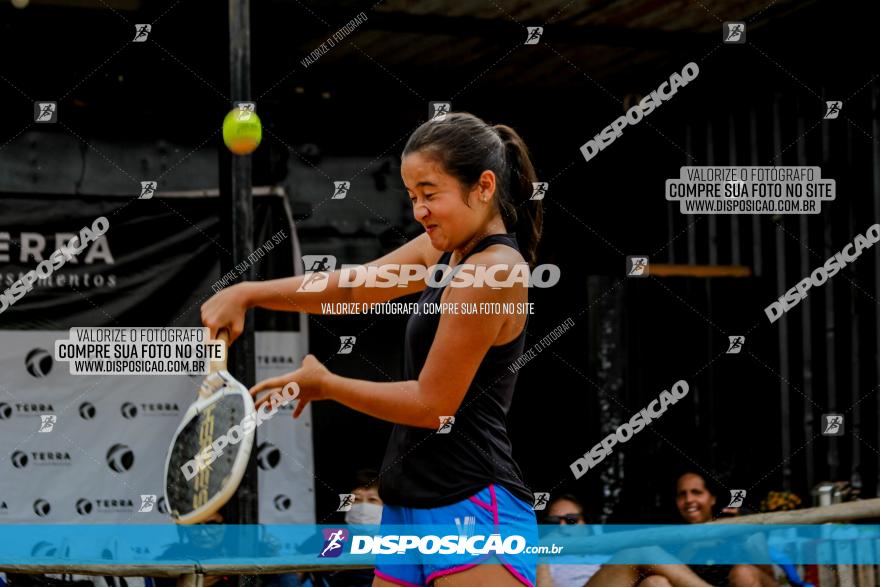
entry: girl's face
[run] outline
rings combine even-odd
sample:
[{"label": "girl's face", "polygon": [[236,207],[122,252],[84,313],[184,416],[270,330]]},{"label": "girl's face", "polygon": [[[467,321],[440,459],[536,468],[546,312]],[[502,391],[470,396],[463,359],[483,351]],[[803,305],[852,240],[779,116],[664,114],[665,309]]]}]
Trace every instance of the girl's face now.
[{"label": "girl's face", "polygon": [[464,190],[457,179],[447,173],[436,159],[423,155],[420,151],[408,155],[402,160],[401,175],[413,206],[414,217],[426,230],[434,248],[441,251],[450,252],[465,245],[484,230],[490,219],[491,207],[495,189],[495,177],[493,172],[485,171],[476,185],[466,194],[467,200],[466,205]]}]

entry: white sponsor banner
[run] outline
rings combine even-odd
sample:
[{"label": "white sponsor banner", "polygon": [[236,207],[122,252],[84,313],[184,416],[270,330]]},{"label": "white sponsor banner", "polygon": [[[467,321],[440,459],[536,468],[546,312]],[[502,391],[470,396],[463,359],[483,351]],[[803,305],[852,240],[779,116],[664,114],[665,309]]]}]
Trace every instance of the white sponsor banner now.
[{"label": "white sponsor banner", "polygon": [[[259,523],[267,524],[315,523],[314,459],[313,454],[311,404],[294,422],[292,414],[297,401],[279,408],[277,414],[257,428],[256,440],[253,450],[258,463],[259,505]],[[263,332],[256,338],[257,366],[257,379],[261,380],[291,372],[300,367],[303,357],[308,353],[307,330],[301,333],[279,332]]]},{"label": "white sponsor banner", "polygon": [[[71,375],[66,364],[53,360],[54,341],[68,338],[69,331],[0,331],[0,523],[91,524],[122,523],[171,524],[164,501],[164,462],[169,442],[187,406],[196,399],[202,376]],[[265,443],[259,475],[259,519],[261,523],[311,523],[315,522],[311,420],[309,408],[296,423],[289,418],[290,406],[259,428],[254,453]],[[294,370],[308,349],[303,334],[291,332],[256,333],[257,362],[256,375],[259,380]],[[51,429],[46,430],[46,416],[53,416]]]}]

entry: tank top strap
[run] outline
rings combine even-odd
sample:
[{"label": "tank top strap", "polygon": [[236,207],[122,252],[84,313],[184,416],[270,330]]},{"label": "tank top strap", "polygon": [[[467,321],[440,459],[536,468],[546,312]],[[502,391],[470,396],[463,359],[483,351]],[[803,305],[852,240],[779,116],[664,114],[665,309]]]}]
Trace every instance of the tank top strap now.
[{"label": "tank top strap", "polygon": [[[464,263],[466,259],[472,255],[485,249],[494,244],[505,244],[517,250],[519,250],[516,239],[515,233],[508,233],[506,234],[495,234],[487,236],[480,240],[474,248],[462,258],[459,264]],[[448,253],[447,262],[451,259],[451,253]]]}]

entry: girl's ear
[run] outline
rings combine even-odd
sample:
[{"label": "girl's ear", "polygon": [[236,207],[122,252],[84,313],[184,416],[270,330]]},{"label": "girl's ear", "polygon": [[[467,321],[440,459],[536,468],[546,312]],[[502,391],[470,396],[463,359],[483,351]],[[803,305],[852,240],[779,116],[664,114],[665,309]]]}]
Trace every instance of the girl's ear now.
[{"label": "girl's ear", "polygon": [[490,170],[485,170],[481,175],[478,184],[481,192],[485,192],[487,198],[495,195],[497,188],[496,175]]}]

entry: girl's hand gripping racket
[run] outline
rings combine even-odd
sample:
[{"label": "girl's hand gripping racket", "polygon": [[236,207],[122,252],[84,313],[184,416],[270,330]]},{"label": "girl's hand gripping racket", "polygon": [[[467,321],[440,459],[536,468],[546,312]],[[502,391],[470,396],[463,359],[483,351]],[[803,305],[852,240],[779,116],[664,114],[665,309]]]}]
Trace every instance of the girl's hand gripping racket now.
[{"label": "girl's hand gripping racket", "polygon": [[216,335],[224,344],[223,360],[211,361],[209,373],[201,384],[197,400],[190,405],[172,439],[166,459],[165,472],[165,499],[172,517],[180,524],[196,524],[209,518],[232,498],[244,474],[254,441],[255,419],[254,402],[246,387],[232,377],[227,370],[229,332],[222,328]]}]

